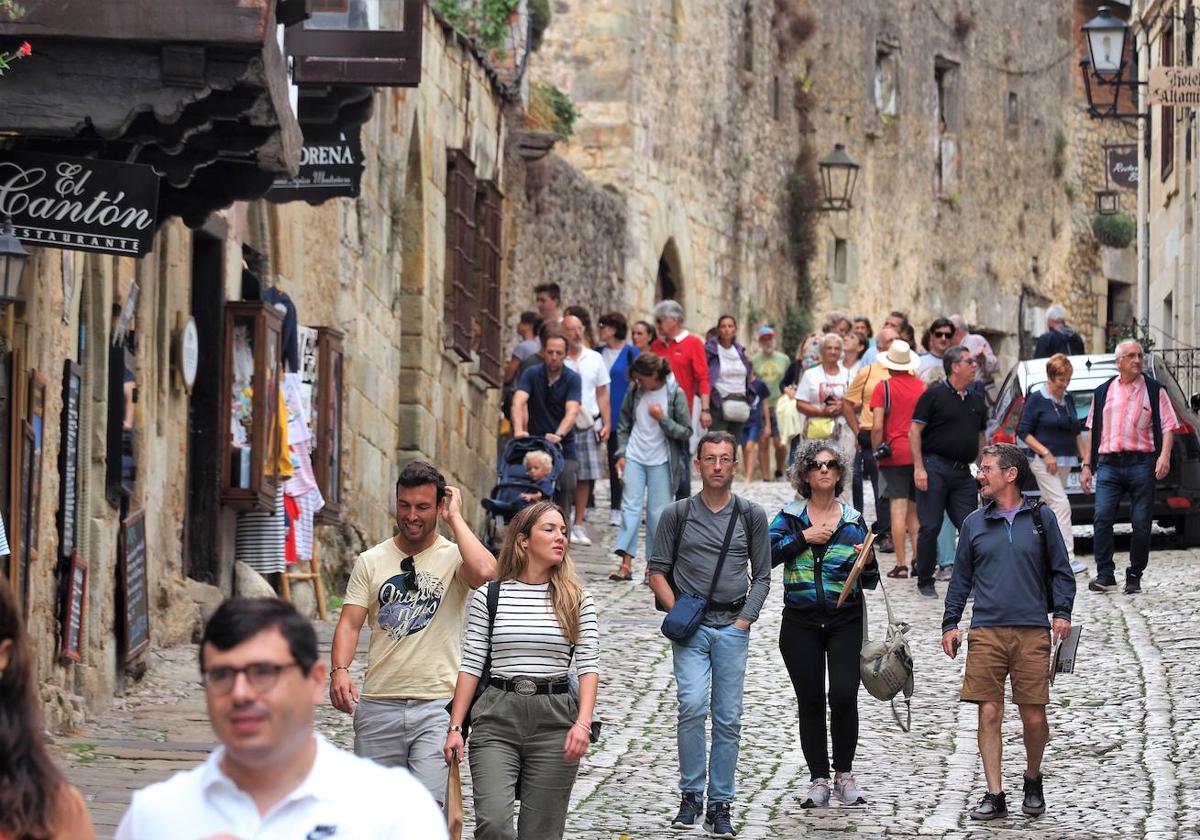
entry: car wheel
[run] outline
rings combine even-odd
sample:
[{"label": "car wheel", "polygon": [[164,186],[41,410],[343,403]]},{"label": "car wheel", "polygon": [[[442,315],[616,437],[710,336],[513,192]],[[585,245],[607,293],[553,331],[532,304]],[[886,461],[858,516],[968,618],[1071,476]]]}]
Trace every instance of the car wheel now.
[{"label": "car wheel", "polygon": [[1175,520],[1175,528],[1177,541],[1185,548],[1200,546],[1200,515],[1193,514],[1179,517]]}]

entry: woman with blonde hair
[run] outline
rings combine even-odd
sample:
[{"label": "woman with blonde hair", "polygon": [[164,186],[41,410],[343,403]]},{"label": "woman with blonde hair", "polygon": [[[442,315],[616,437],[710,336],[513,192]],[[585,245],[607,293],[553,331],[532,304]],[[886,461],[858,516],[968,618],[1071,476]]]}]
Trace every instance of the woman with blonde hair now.
[{"label": "woman with blonde hair", "polygon": [[[499,580],[478,589],[472,597],[462,663],[451,707],[451,723],[444,750],[447,763],[461,761],[464,750],[462,726],[469,710],[471,716],[470,757],[477,840],[551,840],[564,837],[567,808],[581,757],[587,752],[598,683],[598,634],[594,602],[582,586],[567,552],[569,531],[562,511],[551,502],[539,502],[524,509],[510,522],[499,557]],[[573,658],[578,674],[578,700],[571,691],[568,672]],[[519,785],[522,805],[515,835],[512,818]],[[489,672],[487,688],[471,705],[484,670]],[[494,588],[495,618],[489,623],[489,590]]]},{"label": "woman with blonde hair", "polygon": [[31,652],[25,636],[19,608],[7,581],[0,576],[0,838],[15,840],[94,840],[96,835],[80,793],[66,781],[45,747]]}]

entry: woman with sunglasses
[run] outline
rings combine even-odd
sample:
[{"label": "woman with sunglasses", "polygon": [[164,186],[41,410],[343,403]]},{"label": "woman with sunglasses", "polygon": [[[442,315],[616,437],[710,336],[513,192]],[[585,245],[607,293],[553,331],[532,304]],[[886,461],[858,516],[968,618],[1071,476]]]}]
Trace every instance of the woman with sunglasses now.
[{"label": "woman with sunglasses", "polygon": [[31,651],[26,640],[18,605],[6,580],[0,577],[0,838],[19,840],[34,838],[53,840],[94,840],[96,835],[80,792],[66,782],[44,745],[39,701]]},{"label": "woman with sunglasses", "polygon": [[[800,803],[803,808],[827,807],[832,795],[847,807],[866,803],[852,772],[858,737],[859,655],[863,640],[863,587],[875,589],[880,575],[873,555],[839,608],[837,603],[868,530],[860,513],[838,499],[848,478],[848,460],[842,451],[828,441],[810,441],[803,444],[788,477],[801,498],[786,505],[771,522],[772,565],[784,565],[784,609],[778,644],[797,697],[801,746],[810,774],[810,789]],[[828,677],[828,707],[832,740],[832,763],[828,749],[826,729],[826,673]]]},{"label": "woman with sunglasses", "polygon": [[[567,808],[581,757],[587,752],[598,683],[599,648],[595,607],[591,596],[584,591],[567,552],[568,530],[562,511],[551,502],[541,502],[523,509],[508,526],[499,560],[499,600],[489,634],[486,584],[475,592],[471,603],[462,663],[452,703],[450,727],[443,750],[447,763],[461,761],[464,750],[461,727],[469,709],[472,716],[470,760],[477,840],[551,840],[564,837]],[[579,678],[578,701],[569,690],[568,671],[573,658]],[[472,706],[471,701],[489,658],[489,685]],[[512,819],[519,781],[521,805],[515,836]]]}]

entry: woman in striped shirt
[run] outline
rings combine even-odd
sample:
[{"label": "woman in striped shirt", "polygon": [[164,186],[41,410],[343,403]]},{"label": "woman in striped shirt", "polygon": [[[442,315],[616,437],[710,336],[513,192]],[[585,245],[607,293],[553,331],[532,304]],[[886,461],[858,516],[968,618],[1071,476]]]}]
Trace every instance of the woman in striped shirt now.
[{"label": "woman in striped shirt", "polygon": [[[584,590],[567,553],[568,531],[562,511],[550,501],[527,506],[510,522],[500,554],[499,596],[494,621],[489,634],[488,585],[477,590],[472,597],[462,661],[451,710],[451,724],[445,746],[446,762],[460,761],[464,750],[461,728],[469,709],[472,718],[470,758],[477,840],[550,840],[563,837],[568,803],[580,760],[587,751],[598,682],[598,636],[594,602]],[[578,701],[569,690],[568,671],[573,657],[579,677]],[[472,707],[471,700],[490,660],[488,686]],[[513,832],[513,809],[518,794],[522,804],[515,836]]]}]

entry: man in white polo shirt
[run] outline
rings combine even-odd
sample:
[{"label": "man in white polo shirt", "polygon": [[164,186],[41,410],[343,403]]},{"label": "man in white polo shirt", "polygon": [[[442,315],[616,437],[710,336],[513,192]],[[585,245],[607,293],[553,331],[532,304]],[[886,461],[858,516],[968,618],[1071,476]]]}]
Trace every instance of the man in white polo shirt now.
[{"label": "man in white polo shirt", "polygon": [[[498,575],[496,560],[478,540],[463,517],[461,496],[430,463],[415,461],[402,468],[396,489],[396,534],[360,555],[351,573],[331,650],[330,700],[337,709],[354,715],[355,753],[384,765],[405,767],[424,783],[439,804],[445,801],[448,770],[442,752],[449,719],[448,705],[457,679],[466,606],[470,592]],[[361,695],[349,673],[362,626],[369,618],[371,631],[367,668]],[[436,532],[439,515],[449,524],[456,542],[451,542]]]},{"label": "man in white polo shirt", "polygon": [[272,598],[233,598],[220,605],[206,625],[200,651],[200,664],[211,725],[221,745],[199,766],[137,792],[117,831],[116,840],[160,840],[164,838],[260,838],[264,840],[376,840],[437,840],[448,837],[444,818],[426,789],[401,768],[385,768],[340,750],[313,732],[314,706],[323,701],[326,670],[319,658],[314,627],[288,603]]}]

